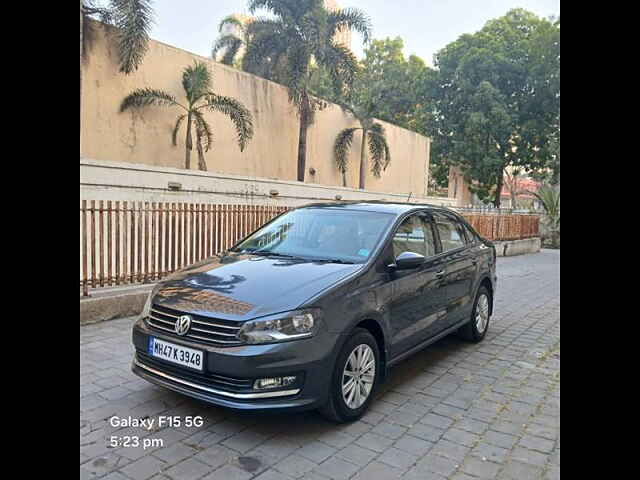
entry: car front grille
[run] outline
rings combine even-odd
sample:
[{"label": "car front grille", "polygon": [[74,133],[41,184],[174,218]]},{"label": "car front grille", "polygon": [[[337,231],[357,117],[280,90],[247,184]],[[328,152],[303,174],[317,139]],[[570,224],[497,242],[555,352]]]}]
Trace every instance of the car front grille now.
[{"label": "car front grille", "polygon": [[180,316],[187,314],[182,312],[165,307],[153,305],[146,321],[150,328],[181,338],[189,339],[217,346],[236,346],[244,343],[237,338],[237,334],[240,328],[237,323],[218,319],[213,319],[206,317],[189,313],[188,314],[192,319],[191,327],[186,335],[178,336],[175,331],[175,323]]},{"label": "car front grille", "polygon": [[152,367],[179,378],[193,382],[204,386],[211,387],[221,390],[240,393],[251,391],[253,386],[253,379],[246,379],[223,376],[223,375],[208,373],[203,373],[177,365],[155,358],[138,349],[136,353],[138,361],[145,365]]}]

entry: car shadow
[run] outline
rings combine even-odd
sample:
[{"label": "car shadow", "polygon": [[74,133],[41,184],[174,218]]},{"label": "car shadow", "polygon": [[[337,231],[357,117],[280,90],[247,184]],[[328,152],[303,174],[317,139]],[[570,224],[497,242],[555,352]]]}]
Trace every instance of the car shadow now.
[{"label": "car shadow", "polygon": [[[297,435],[307,437],[347,427],[344,425],[337,425],[325,419],[317,411],[295,412],[241,412],[211,405],[173,392],[168,392],[174,401],[180,403],[180,411],[196,411],[213,422],[206,428],[212,432],[227,433],[231,429],[240,431],[240,427],[248,433],[252,431],[257,434],[269,435],[286,431],[288,441],[295,441]],[[397,398],[387,398],[399,395],[409,396],[428,392],[428,388],[414,382],[425,372],[441,373],[452,366],[452,357],[457,352],[472,348],[471,344],[451,335],[441,339],[391,368],[389,377],[377,390],[369,411],[360,420],[369,423],[377,423],[380,417],[393,409],[399,403]]]}]

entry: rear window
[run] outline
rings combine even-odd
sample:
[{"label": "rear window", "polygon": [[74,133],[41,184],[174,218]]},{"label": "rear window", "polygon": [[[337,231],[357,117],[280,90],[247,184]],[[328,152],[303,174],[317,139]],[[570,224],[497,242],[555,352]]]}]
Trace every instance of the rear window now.
[{"label": "rear window", "polygon": [[465,234],[461,224],[452,218],[441,214],[434,214],[434,218],[439,235],[442,247],[442,252],[446,252],[452,250],[465,246],[467,242],[466,241]]},{"label": "rear window", "polygon": [[463,223],[462,224],[467,237],[468,243],[472,244],[477,242],[479,239],[478,235],[467,225]]}]

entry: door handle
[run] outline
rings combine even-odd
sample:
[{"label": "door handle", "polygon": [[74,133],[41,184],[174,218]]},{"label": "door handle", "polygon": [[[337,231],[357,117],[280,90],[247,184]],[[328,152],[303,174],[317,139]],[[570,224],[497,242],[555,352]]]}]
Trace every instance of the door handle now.
[{"label": "door handle", "polygon": [[438,272],[434,275],[438,278],[440,278],[445,275],[445,270],[442,270]]}]

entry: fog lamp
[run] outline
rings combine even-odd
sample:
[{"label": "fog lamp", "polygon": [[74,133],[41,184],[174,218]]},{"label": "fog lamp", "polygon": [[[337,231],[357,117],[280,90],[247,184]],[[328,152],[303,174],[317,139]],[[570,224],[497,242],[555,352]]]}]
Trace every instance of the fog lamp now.
[{"label": "fog lamp", "polygon": [[284,387],[288,386],[296,382],[297,376],[287,376],[285,377],[277,377],[257,379],[254,383],[253,390],[260,390],[277,388]]}]

